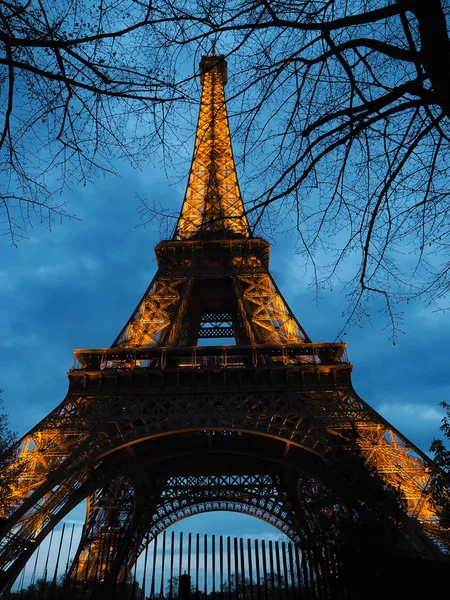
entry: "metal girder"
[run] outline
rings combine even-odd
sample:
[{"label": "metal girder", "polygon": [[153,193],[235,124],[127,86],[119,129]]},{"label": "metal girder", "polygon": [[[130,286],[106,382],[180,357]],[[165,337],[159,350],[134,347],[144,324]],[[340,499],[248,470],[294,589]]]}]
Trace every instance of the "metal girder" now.
[{"label": "metal girder", "polygon": [[[219,265],[224,277],[218,278],[218,268],[209,255],[199,252],[194,255],[195,261],[182,277],[179,272],[171,276],[166,269],[158,271],[151,285],[125,327],[112,346],[125,348],[165,345],[184,345],[190,338],[190,344],[196,343],[198,338],[238,337],[240,344],[294,344],[309,342],[309,338],[287,305],[269,272],[263,269],[260,261],[255,255],[250,262],[249,257],[224,257]],[[199,301],[197,289],[207,289]],[[226,306],[216,306],[220,299]],[[213,321],[216,314],[219,322]],[[207,323],[215,325],[207,327]]]},{"label": "metal girder", "polygon": [[[97,386],[97,393],[81,396],[69,395],[67,401],[70,411],[57,411],[26,439],[37,434],[40,439],[47,439],[48,448],[42,446],[41,451],[53,455],[51,469],[43,480],[42,463],[36,460],[37,475],[34,479],[28,475],[25,484],[30,490],[30,480],[35,482],[29,498],[23,498],[4,527],[4,535],[0,548],[0,566],[14,578],[35,547],[69,510],[99,487],[97,480],[107,476],[109,466],[114,466],[114,473],[125,473],[128,469],[121,453],[131,448],[152,456],[169,455],[175,451],[176,441],[180,440],[180,457],[191,449],[201,452],[209,451],[206,442],[213,435],[214,444],[222,449],[265,452],[265,458],[283,460],[286,449],[293,462],[303,464],[305,459],[293,451],[311,453],[323,461],[332,450],[335,435],[345,435],[347,429],[353,425],[359,431],[361,448],[369,463],[379,467],[381,476],[405,492],[410,513],[418,518],[435,539],[439,537],[436,514],[430,502],[427,485],[433,469],[432,464],[350,390],[254,390],[219,389],[208,392],[176,392],[130,393],[128,373],[112,369],[110,374],[116,378],[116,394],[103,394],[100,379],[90,379],[90,386]],[[236,498],[229,502],[219,498],[211,504],[207,498],[170,518],[180,518],[195,510],[217,509],[250,510],[256,516],[269,515],[266,510],[257,514],[255,506]],[[75,431],[74,422],[78,427],[78,444],[73,443],[71,454],[56,454],[54,437],[39,434],[48,430],[56,430],[56,418],[62,430],[70,423],[70,431]],[[123,547],[134,549],[134,557],[146,531],[143,522],[139,527],[126,530],[126,542],[116,549],[117,563],[129,567],[132,557],[123,557]],[[296,370],[300,377],[303,369],[312,369],[309,365],[280,367],[279,373],[289,374]],[[105,551],[97,538],[98,554],[113,553],[112,543]],[[74,380],[84,377],[81,373],[74,374]],[[217,374],[217,365],[210,369]]]},{"label": "metal girder", "polygon": [[167,330],[174,320],[174,312],[180,302],[182,290],[182,285],[186,280],[185,276],[176,276],[172,273],[158,272],[141,301],[126,325],[112,346],[135,347],[157,345],[161,343]]},{"label": "metal girder", "polygon": [[[220,389],[206,393],[197,391],[139,393],[119,392],[126,380],[116,372],[116,395],[107,395],[99,389],[95,395],[75,396],[69,395],[67,401],[70,411],[57,410],[36,430],[28,435],[47,440],[47,445],[40,448],[43,455],[52,454],[51,468],[43,481],[42,462],[36,461],[36,477],[27,476],[23,484],[32,494],[20,501],[8,524],[11,537],[5,540],[0,551],[0,564],[9,564],[17,554],[15,547],[8,544],[12,537],[24,541],[32,539],[51,522],[53,517],[69,499],[73,491],[94,477],[96,471],[101,472],[106,461],[121,448],[134,447],[147,441],[168,439],[168,449],[174,435],[187,435],[184,445],[186,450],[211,431],[230,447],[234,439],[240,441],[246,436],[256,436],[253,443],[262,446],[264,439],[277,441],[282,449],[287,445],[324,457],[333,449],[333,436],[342,434],[353,425],[359,430],[361,448],[369,463],[377,467],[386,480],[403,490],[408,501],[410,512],[425,524],[435,526],[436,516],[428,498],[427,485],[432,472],[432,463],[350,390],[318,390]],[[74,431],[74,423],[78,424],[77,443],[73,442],[70,453],[54,453],[55,438],[40,433],[59,430],[63,441],[66,421],[70,420],[70,432]],[[282,367],[279,372],[291,374],[295,371],[301,376],[302,370],[311,368],[306,366]],[[73,373],[74,381],[83,375]],[[34,481],[34,488],[30,488],[30,481]],[[115,459],[117,469],[121,464]],[[217,365],[210,368],[217,372]]]},{"label": "metal girder", "polygon": [[216,313],[206,313],[201,316],[198,337],[201,338],[208,338],[229,337],[231,338],[235,336],[235,330],[233,326],[233,319],[230,314]]},{"label": "metal girder", "polygon": [[206,512],[230,510],[257,517],[271,524],[295,541],[299,538],[297,519],[280,491],[280,483],[274,475],[254,473],[250,474],[212,474],[170,477],[161,485],[162,491],[161,498],[156,511],[150,522],[148,542],[170,525],[190,516]]},{"label": "metal girder", "polygon": [[69,577],[74,578],[81,582],[104,580],[117,558],[122,541],[131,521],[134,511],[134,487],[128,479],[123,477],[118,477],[113,483],[100,490],[97,490],[87,498],[86,520],[80,542],[69,572]]},{"label": "metal girder", "polygon": [[130,511],[130,500],[120,479],[97,493],[102,505],[97,507],[98,500],[94,500],[88,512],[85,529],[70,574],[81,581],[104,579],[109,576],[119,581],[124,579],[139,555],[148,543],[168,526],[192,515],[205,512],[230,510],[257,517],[271,524],[296,542],[300,539],[298,519],[286,501],[286,495],[281,492],[279,478],[272,475],[254,473],[249,475],[238,474],[174,476],[153,481],[151,488],[145,488],[146,504],[136,507],[135,503],[133,516]]},{"label": "metal girder", "polygon": [[269,272],[262,272],[257,268],[252,271],[238,274],[239,283],[244,283],[243,300],[247,305],[250,318],[257,331],[257,338],[260,343],[275,344],[292,344],[301,343],[309,340],[278,290]]},{"label": "metal girder", "polygon": [[201,66],[202,93],[193,158],[189,179],[180,217],[175,232],[175,239],[188,239],[196,237],[206,232],[210,233],[227,231],[231,236],[235,233],[246,238],[250,235],[239,188],[233,156],[228,121],[224,90],[224,57],[210,56],[203,59]]},{"label": "metal girder", "polygon": [[[82,562],[76,557],[72,570],[72,576],[76,573],[84,581],[88,579],[88,572],[93,580],[104,580],[108,575],[116,581],[123,581],[131,569],[136,559],[150,542],[168,527],[190,516],[212,511],[232,511],[256,517],[276,527],[293,541],[314,544],[320,536],[317,530],[317,517],[311,509],[312,502],[321,491],[321,484],[305,476],[294,477],[284,469],[262,473],[256,472],[254,463],[250,468],[251,474],[245,471],[245,462],[234,465],[235,472],[217,474],[209,473],[158,477],[144,492],[147,502],[135,511],[134,518],[127,518],[126,529],[122,528],[119,533],[115,521],[111,527],[111,520],[118,512],[129,514],[129,503],[120,480],[109,485],[106,491],[100,492],[100,496],[107,499],[99,510],[89,513],[85,532],[80,543],[85,557]],[[106,555],[108,566],[104,565]],[[242,472],[237,472],[240,465]]]}]

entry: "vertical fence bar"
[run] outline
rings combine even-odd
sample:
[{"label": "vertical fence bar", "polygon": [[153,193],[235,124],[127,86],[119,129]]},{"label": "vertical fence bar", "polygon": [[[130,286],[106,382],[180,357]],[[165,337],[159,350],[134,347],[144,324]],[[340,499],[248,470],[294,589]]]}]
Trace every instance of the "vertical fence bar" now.
[{"label": "vertical fence bar", "polygon": [[347,598],[354,597],[354,588],[352,591],[351,580],[350,581],[347,575],[348,571],[348,564],[344,563],[342,555],[340,551],[338,553],[334,552],[334,558],[336,566],[336,572],[338,573],[339,583],[339,590],[343,598]]},{"label": "vertical fence bar", "polygon": [[316,600],[314,581],[313,566],[311,557],[310,553],[310,549],[309,545],[305,546],[303,555],[305,558],[304,564],[305,566],[305,576],[308,582],[308,590],[309,598]]},{"label": "vertical fence bar", "polygon": [[[127,577],[126,566],[123,572],[122,590],[123,598],[127,600]],[[125,536],[126,548],[126,553],[128,556],[128,551],[129,543],[126,537]],[[118,542],[116,542],[116,557],[117,555],[117,546]],[[119,571],[119,575],[118,580],[120,580],[120,568]],[[119,584],[119,581],[116,582]]]},{"label": "vertical fence bar", "polygon": [[321,581],[324,582],[325,591],[324,598],[327,599],[333,597],[334,593],[332,564],[329,554],[329,545],[327,544],[319,548],[319,556],[321,568]]},{"label": "vertical fence bar", "polygon": [[[136,559],[133,563],[133,557],[136,558],[136,553],[135,542],[128,528],[124,533],[124,538],[126,541],[126,547],[125,560],[123,564],[123,575],[125,583],[125,600],[129,598],[135,600],[134,591],[136,587],[136,574],[137,576],[136,567]],[[131,579],[131,586],[129,584]],[[128,591],[130,592],[128,597]],[[120,549],[118,553],[119,555]]]},{"label": "vertical fence bar", "polygon": [[204,596],[207,597],[207,534],[205,534],[204,537]]},{"label": "vertical fence bar", "polygon": [[32,586],[34,585],[36,576],[37,565],[41,546],[39,545],[37,549],[36,556],[31,578],[30,580],[29,591],[27,595],[27,596],[31,598],[32,592]]},{"label": "vertical fence bar", "polygon": [[246,595],[245,592],[245,562],[244,547],[243,538],[240,538],[240,559],[241,567],[242,589],[242,595],[244,599]]},{"label": "vertical fence bar", "polygon": [[[114,531],[111,529],[109,533],[109,541],[106,560],[107,560],[107,565],[109,565],[112,554],[113,555],[114,551],[115,541],[117,537]],[[105,568],[105,579],[106,581],[110,581],[112,585],[112,579],[108,572],[107,572]],[[115,576],[116,580],[114,583],[115,587],[117,586],[118,582],[118,577],[120,577],[116,574]]]},{"label": "vertical fence bar", "polygon": [[135,555],[135,559],[133,571],[133,578],[132,587],[130,595],[131,598],[134,599],[136,598],[136,593],[137,573],[137,558]]},{"label": "vertical fence bar", "polygon": [[316,549],[318,566],[319,568],[318,578],[319,588],[322,594],[322,598],[325,600],[329,597],[329,570],[327,567],[327,560],[325,556],[324,547],[317,547]]},{"label": "vertical fence bar", "polygon": [[198,598],[199,592],[199,570],[200,550],[200,534],[197,533],[196,536],[196,598]]},{"label": "vertical fence bar", "polygon": [[55,568],[52,586],[50,595],[50,599],[52,600],[54,596],[56,585],[57,576],[58,572],[59,564],[64,536],[65,528],[65,523],[63,523],[63,526],[61,532],[61,537],[59,545],[58,550]]},{"label": "vertical fence bar", "polygon": [[320,569],[318,561],[317,553],[317,549],[315,546],[310,548],[310,554],[312,565],[313,572],[312,583],[316,597],[319,599],[323,597],[321,590],[321,586],[317,585],[320,579]]},{"label": "vertical fence bar", "polygon": [[267,566],[266,551],[266,547],[265,540],[262,540],[261,547],[262,545],[262,560],[263,564],[264,582],[264,592],[265,600],[268,600],[268,579]]},{"label": "vertical fence bar", "polygon": [[162,559],[161,574],[160,593],[160,597],[164,597],[164,574],[165,564],[166,542],[166,530],[163,531],[162,553]]},{"label": "vertical fence bar", "polygon": [[331,546],[328,544],[323,548],[324,554],[324,561],[325,565],[323,575],[327,574],[326,575],[328,592],[331,598],[336,597],[338,593],[337,586],[338,581],[336,577],[336,571],[333,554]]},{"label": "vertical fence bar", "polygon": [[215,535],[212,535],[212,589],[213,599],[215,599],[215,594],[216,590],[215,585],[215,541]]},{"label": "vertical fence bar", "polygon": [[147,531],[146,538],[145,554],[144,561],[144,569],[143,573],[142,590],[140,597],[140,600],[144,600],[146,599],[146,595],[145,591],[146,587],[147,569],[148,552],[149,544],[149,534]]},{"label": "vertical fence bar", "polygon": [[[22,569],[20,574],[18,578],[18,585],[17,589],[18,589],[19,596],[23,593],[26,565],[22,568]],[[11,593],[12,587],[10,587],[7,591],[6,593],[5,600],[9,600]]]},{"label": "vertical fence bar", "polygon": [[[117,545],[116,541],[117,539],[117,534],[111,529],[109,533],[108,551],[106,554],[107,565],[111,562],[111,558],[114,554],[114,549]],[[105,575],[105,580],[110,582],[110,585],[114,585],[114,590],[119,584],[120,574],[114,574],[115,580],[113,582],[111,575],[106,572]]]},{"label": "vertical fence bar", "polygon": [[256,539],[254,540],[255,554],[256,579],[257,593],[258,600],[261,600],[261,596],[260,565],[259,553],[258,540]]},{"label": "vertical fence bar", "polygon": [[311,576],[313,591],[314,589],[314,595],[319,599],[323,597],[319,590],[317,584],[319,577],[319,572],[316,554],[315,547],[310,547],[310,561],[312,569],[312,578]]},{"label": "vertical fence bar", "polygon": [[223,537],[224,536],[220,535],[219,542],[219,554],[220,576],[220,596],[221,600],[223,600],[224,594],[224,579],[223,574],[224,576],[223,569],[224,565],[223,558],[224,551],[223,542]]},{"label": "vertical fence bar", "polygon": [[282,600],[282,583],[281,566],[280,561],[279,546],[279,542],[275,540],[275,553],[276,563],[277,575],[278,599]]},{"label": "vertical fence bar", "polygon": [[302,591],[302,595],[304,598],[306,600],[308,597],[302,566],[302,555],[300,554],[302,551],[301,546],[296,544],[293,549],[294,551],[294,555],[297,574],[299,585]]},{"label": "vertical fence bar", "polygon": [[335,597],[346,598],[348,592],[346,584],[342,576],[342,566],[340,561],[340,557],[336,553],[335,551],[330,545],[328,549],[328,554],[330,562],[331,568],[333,569],[332,582],[333,586],[332,593]]},{"label": "vertical fence bar", "polygon": [[190,532],[188,535],[188,562],[187,567],[189,576],[191,573],[191,552],[192,536]]},{"label": "vertical fence bar", "polygon": [[274,570],[273,549],[273,545],[272,540],[269,540],[269,560],[270,568],[271,588],[274,599],[276,597],[275,586],[275,575]]},{"label": "vertical fence bar", "polygon": [[289,548],[289,558],[292,577],[295,583],[295,598],[299,597],[299,600],[305,600],[304,596],[304,592],[300,576],[300,571],[297,567],[297,562],[298,558],[295,543],[290,543]]},{"label": "vertical fence bar", "polygon": [[[302,586],[303,584],[305,598],[311,599],[311,595],[309,586],[308,581],[308,572],[305,551],[305,547],[300,547],[296,546],[296,554],[297,568],[302,581]],[[301,567],[299,566],[301,561]]]},{"label": "vertical fence bar", "polygon": [[235,597],[238,598],[239,596],[239,572],[238,543],[238,539],[234,537],[234,552],[235,574],[235,586],[236,588],[235,593]]},{"label": "vertical fence bar", "polygon": [[227,536],[227,568],[228,574],[227,572],[228,580],[228,600],[231,600],[231,540],[229,536]]},{"label": "vertical fence bar", "polygon": [[158,534],[156,534],[154,540],[153,554],[152,575],[152,579],[150,591],[150,599],[153,600],[155,596],[155,589],[156,567],[157,556],[158,538]]},{"label": "vertical fence bar", "polygon": [[253,570],[252,555],[251,540],[247,538],[247,550],[248,556],[249,576],[250,596],[253,600],[254,595],[253,594]]},{"label": "vertical fence bar", "polygon": [[90,543],[89,543],[87,552],[86,565],[84,576],[84,584],[82,587],[81,598],[84,598],[86,594],[86,589],[88,586],[89,571],[91,555],[92,544]]},{"label": "vertical fence bar", "polygon": [[281,545],[282,551],[283,574],[284,574],[285,585],[286,593],[285,591],[286,599],[287,600],[289,600],[288,599],[292,592],[291,591],[291,586],[290,586],[288,570],[287,565],[287,555],[286,544],[284,540]]},{"label": "vertical fence bar", "polygon": [[98,587],[98,581],[101,576],[101,572],[104,556],[105,547],[105,543],[103,543],[103,533],[102,536],[102,542],[100,546],[100,551],[96,555],[96,560],[92,580],[92,590]]},{"label": "vertical fence bar", "polygon": [[175,533],[176,532],[172,531],[171,536],[171,548],[170,569],[169,591],[169,596],[170,600],[172,600],[173,596],[173,580],[174,558],[174,551]]},{"label": "vertical fence bar", "polygon": [[182,574],[183,560],[183,534],[184,533],[180,532],[180,535],[179,540],[180,538],[179,547],[179,578],[180,578]]},{"label": "vertical fence bar", "polygon": [[276,570],[277,580],[277,591],[278,589],[277,595],[280,600],[282,600],[283,592],[283,578],[281,572],[280,549],[280,545],[278,541],[275,541],[274,547],[275,553],[275,563],[277,571]]},{"label": "vertical fence bar", "polygon": [[311,594],[309,593],[308,576],[308,572],[305,555],[305,550],[304,546],[296,546],[296,557],[297,569],[300,577],[305,599],[311,599]]},{"label": "vertical fence bar", "polygon": [[80,565],[80,558],[81,552],[77,551],[74,557],[75,560],[73,562],[70,570],[69,571],[69,576],[71,572],[72,576],[69,579],[69,600],[72,600],[73,595],[78,587],[78,576]]},{"label": "vertical fence bar", "polygon": [[101,534],[101,541],[98,546],[94,559],[91,582],[91,595],[92,597],[94,587],[97,587],[97,584],[99,576],[99,571],[101,568],[101,563],[103,552],[104,547],[103,540],[103,534]]},{"label": "vertical fence bar", "polygon": [[53,537],[54,530],[52,529],[46,558],[44,570],[44,575],[40,592],[39,597],[41,600],[44,596],[45,588],[47,580],[48,566],[49,559],[50,553]]},{"label": "vertical fence bar", "polygon": [[303,594],[300,586],[299,585],[299,581],[295,574],[294,566],[293,551],[292,544],[290,541],[288,544],[289,566],[290,575],[292,587],[292,596],[293,600],[294,600],[298,597],[301,600],[303,599]]},{"label": "vertical fence bar", "polygon": [[66,567],[64,576],[64,580],[66,580],[69,571],[70,557],[73,539],[74,530],[75,524],[72,524],[72,528],[69,542],[69,546],[67,556]]}]

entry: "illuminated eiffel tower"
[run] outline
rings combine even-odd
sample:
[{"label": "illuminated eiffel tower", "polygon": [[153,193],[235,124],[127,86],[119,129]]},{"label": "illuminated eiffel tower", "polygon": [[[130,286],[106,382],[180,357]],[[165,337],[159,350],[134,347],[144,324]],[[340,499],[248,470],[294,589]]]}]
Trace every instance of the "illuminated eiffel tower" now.
[{"label": "illuminated eiffel tower", "polygon": [[[410,515],[416,518],[419,543],[431,553],[439,526],[427,489],[434,463],[354,393],[344,343],[312,343],[284,300],[268,270],[270,245],[263,239],[252,235],[247,223],[233,159],[224,92],[228,69],[223,56],[209,55],[200,62],[202,94],[194,153],[184,202],[173,237],[156,245],[157,273],[128,322],[110,348],[76,350],[66,399],[22,439],[18,448],[27,466],[15,490],[16,504],[3,526],[0,559],[4,587],[11,584],[40,542],[78,504],[87,498],[87,517],[72,576],[89,577],[94,568],[101,579],[123,580],[147,542],[170,525],[192,514],[215,510],[241,511],[268,521],[294,540],[309,536],[312,516],[307,494],[321,483],[323,471],[336,446],[336,440],[354,428],[362,454],[387,482],[404,493]],[[221,338],[221,345],[197,345],[204,339]],[[235,344],[223,345],[233,337]]]}]

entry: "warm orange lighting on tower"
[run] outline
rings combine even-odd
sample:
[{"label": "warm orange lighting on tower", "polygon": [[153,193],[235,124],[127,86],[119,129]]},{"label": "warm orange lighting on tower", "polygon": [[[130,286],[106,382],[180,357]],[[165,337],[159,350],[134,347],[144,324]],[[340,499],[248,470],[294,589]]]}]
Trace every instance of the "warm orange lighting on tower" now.
[{"label": "warm orange lighting on tower", "polygon": [[245,237],[250,235],[239,188],[233,156],[224,91],[224,86],[227,80],[227,68],[224,58],[220,56],[208,56],[203,58],[200,64],[200,71],[202,86],[202,93],[193,159],[183,206],[175,234],[175,239],[191,239],[207,232],[227,231],[230,237],[235,234]]}]

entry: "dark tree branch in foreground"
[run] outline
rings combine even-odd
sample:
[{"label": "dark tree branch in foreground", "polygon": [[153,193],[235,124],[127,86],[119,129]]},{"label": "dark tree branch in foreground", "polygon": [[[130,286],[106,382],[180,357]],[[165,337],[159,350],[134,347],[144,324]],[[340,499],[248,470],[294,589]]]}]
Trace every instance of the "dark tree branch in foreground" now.
[{"label": "dark tree branch in foreground", "polygon": [[445,309],[450,287],[450,152],[450,43],[449,38],[450,6],[442,0],[291,0],[207,1],[125,0],[70,0],[59,3],[46,0],[0,2],[0,72],[3,93],[0,97],[0,170],[5,187],[0,197],[6,228],[14,244],[33,215],[50,219],[65,214],[64,201],[55,203],[54,194],[72,184],[84,183],[100,168],[109,169],[113,157],[147,161],[154,150],[165,144],[169,156],[175,154],[185,113],[178,112],[178,100],[190,101],[193,68],[199,54],[210,52],[212,45],[228,55],[231,74],[227,92],[238,158],[246,168],[248,213],[254,224],[277,229],[289,222],[299,235],[299,250],[312,266],[317,288],[344,283],[349,297],[348,322],[360,319],[372,295],[383,299],[395,333],[397,302],[421,296]]},{"label": "dark tree branch in foreground", "polygon": [[163,2],[160,7],[148,0],[122,0],[94,2],[90,0],[68,0],[62,3],[50,0],[0,1],[0,78],[3,92],[0,97],[0,218],[2,233],[7,234],[12,244],[16,244],[36,218],[49,222],[67,216],[65,202],[54,198],[71,186],[84,185],[97,170],[114,170],[110,163],[116,158],[124,158],[136,165],[137,158],[148,159],[164,137],[167,119],[175,100],[186,97],[186,86],[175,86],[175,74],[170,70],[159,28],[177,21],[176,16]]},{"label": "dark tree branch in foreground", "polygon": [[0,520],[7,518],[9,509],[13,503],[14,486],[17,482],[17,478],[22,470],[23,466],[16,458],[16,456],[12,451],[13,447],[17,440],[15,433],[9,429],[8,418],[6,414],[2,411],[3,403],[1,396],[2,390],[0,390]]},{"label": "dark tree branch in foreground", "polygon": [[381,0],[279,1],[255,0],[248,2],[211,2],[206,12],[209,29],[190,30],[191,37],[185,36],[184,43],[195,41],[207,48],[209,39],[219,38],[218,45],[227,48],[232,75],[228,89],[229,109],[234,107],[250,189],[255,191],[247,212],[255,224],[264,224],[264,217],[276,231],[295,215],[293,225],[297,230],[304,259],[313,263],[317,287],[331,287],[338,281],[345,282],[349,296],[348,322],[360,319],[371,296],[382,298],[395,335],[397,302],[421,296],[443,308],[450,289],[449,153],[450,77],[449,4],[436,0],[425,3],[419,0]]},{"label": "dark tree branch in foreground", "polygon": [[[431,495],[433,503],[438,512],[440,521],[447,534],[447,538],[450,542],[450,497],[448,492],[450,485],[450,450],[446,444],[440,439],[434,439],[430,447],[430,452],[434,453],[434,462],[442,469],[434,474],[431,484]],[[450,440],[450,405],[443,401],[440,405],[446,412],[441,423],[440,430],[447,439]]]}]

